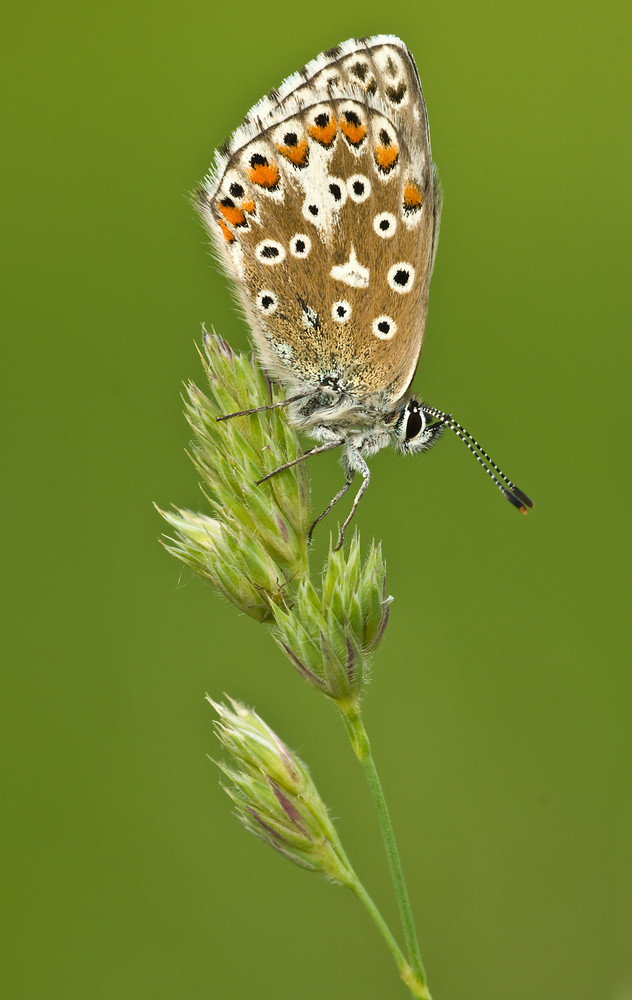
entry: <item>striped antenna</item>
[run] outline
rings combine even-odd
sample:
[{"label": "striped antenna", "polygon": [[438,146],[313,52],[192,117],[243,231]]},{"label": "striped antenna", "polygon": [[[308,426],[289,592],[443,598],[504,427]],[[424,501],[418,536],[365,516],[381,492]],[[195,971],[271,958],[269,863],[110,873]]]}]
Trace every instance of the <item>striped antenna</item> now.
[{"label": "striped antenna", "polygon": [[428,404],[422,403],[421,408],[423,412],[433,417],[453,431],[458,438],[462,441],[510,503],[523,513],[527,514],[527,509],[534,506],[533,501],[508,478],[471,434],[450,415]]}]

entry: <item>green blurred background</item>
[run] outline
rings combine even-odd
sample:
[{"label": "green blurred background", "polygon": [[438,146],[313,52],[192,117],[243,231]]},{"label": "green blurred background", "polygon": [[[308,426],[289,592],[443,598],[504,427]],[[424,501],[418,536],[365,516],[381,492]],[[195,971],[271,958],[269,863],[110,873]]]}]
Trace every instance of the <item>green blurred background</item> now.
[{"label": "green blurred background", "polygon": [[[395,604],[366,701],[366,718],[394,816],[435,1000],[624,1000],[632,996],[629,598],[630,168],[629,4],[561,2],[395,4],[322,2],[316,6],[197,3],[36,3],[5,13],[2,91],[6,102],[3,257],[5,482],[3,752],[8,778],[3,824],[6,912],[2,995],[11,998],[264,998],[405,997],[376,931],[353,897],[288,864],[237,828],[206,753],[217,753],[204,691],[240,697],[259,711],[308,761],[357,869],[395,926],[396,916],[370,801],[334,710],[302,684],[259,625],[240,616],[162,551],[152,501],[202,507],[179,398],[182,379],[202,377],[194,346],[204,320],[242,349],[249,341],[187,198],[218,144],[259,96],[322,50],[348,37],[386,31],[401,35],[416,56],[430,113],[434,153],[445,189],[445,205],[426,343],[416,386],[435,405],[452,410],[537,504],[528,518],[517,516],[453,437],[415,460],[384,452],[371,461],[375,479],[358,515],[364,539],[382,538]],[[341,481],[337,461],[328,455],[312,464],[314,506],[318,511]],[[314,552],[315,567],[324,558],[325,530]]]}]

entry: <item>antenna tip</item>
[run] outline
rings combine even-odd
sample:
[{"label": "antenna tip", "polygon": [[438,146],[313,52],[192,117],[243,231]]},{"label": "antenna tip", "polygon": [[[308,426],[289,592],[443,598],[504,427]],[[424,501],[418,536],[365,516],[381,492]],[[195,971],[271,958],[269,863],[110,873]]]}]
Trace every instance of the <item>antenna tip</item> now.
[{"label": "antenna tip", "polygon": [[523,492],[515,486],[512,486],[512,492],[516,498],[520,501],[525,508],[533,508],[534,504],[532,500]]},{"label": "antenna tip", "polygon": [[503,489],[503,493],[507,500],[522,513],[524,514],[528,513],[528,508],[533,508],[533,502],[521,491],[515,488],[513,493],[508,490]]}]

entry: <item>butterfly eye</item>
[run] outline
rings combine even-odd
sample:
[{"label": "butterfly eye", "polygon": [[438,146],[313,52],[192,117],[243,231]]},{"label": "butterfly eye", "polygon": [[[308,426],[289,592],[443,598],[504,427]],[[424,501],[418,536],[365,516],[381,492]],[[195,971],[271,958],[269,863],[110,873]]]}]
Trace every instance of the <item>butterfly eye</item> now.
[{"label": "butterfly eye", "polygon": [[410,441],[419,435],[423,430],[425,426],[425,421],[416,403],[413,407],[408,409],[405,427],[405,440]]},{"label": "butterfly eye", "polygon": [[425,413],[418,399],[413,396],[400,410],[394,430],[395,441],[399,450],[405,454],[411,454],[424,450],[430,446],[429,439],[432,435],[428,433],[428,426]]}]

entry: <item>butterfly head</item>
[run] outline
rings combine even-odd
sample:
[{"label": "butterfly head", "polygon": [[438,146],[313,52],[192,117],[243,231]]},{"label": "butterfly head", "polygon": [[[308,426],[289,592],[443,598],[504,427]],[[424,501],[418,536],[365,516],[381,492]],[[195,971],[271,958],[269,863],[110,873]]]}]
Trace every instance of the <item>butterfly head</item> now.
[{"label": "butterfly head", "polygon": [[433,418],[425,412],[423,404],[415,397],[409,397],[401,403],[393,429],[393,436],[395,445],[398,451],[404,454],[413,454],[430,448],[442,433],[445,425],[440,422],[433,422]]}]

